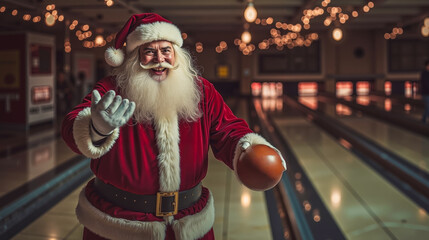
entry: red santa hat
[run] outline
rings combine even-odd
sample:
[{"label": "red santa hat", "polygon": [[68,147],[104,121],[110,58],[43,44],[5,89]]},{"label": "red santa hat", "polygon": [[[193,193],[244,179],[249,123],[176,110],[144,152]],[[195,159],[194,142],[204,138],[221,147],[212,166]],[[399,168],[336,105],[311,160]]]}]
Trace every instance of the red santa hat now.
[{"label": "red santa hat", "polygon": [[108,64],[114,67],[120,66],[124,60],[124,53],[122,49],[125,42],[126,44],[126,52],[128,53],[143,44],[159,40],[165,40],[177,45],[177,46],[182,47],[183,41],[180,30],[170,21],[155,13],[143,13],[131,16],[122,29],[117,33],[114,47],[109,47],[105,53],[105,59]]}]

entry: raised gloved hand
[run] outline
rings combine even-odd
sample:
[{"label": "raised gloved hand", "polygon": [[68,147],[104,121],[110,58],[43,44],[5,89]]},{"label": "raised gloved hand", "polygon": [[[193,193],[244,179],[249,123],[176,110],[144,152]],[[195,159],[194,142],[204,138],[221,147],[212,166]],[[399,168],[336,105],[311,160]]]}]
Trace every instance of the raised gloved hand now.
[{"label": "raised gloved hand", "polygon": [[135,103],[131,102],[127,99],[123,99],[112,90],[108,91],[102,98],[98,91],[94,90],[92,93],[91,106],[91,117],[92,125],[91,127],[96,133],[102,137],[105,137],[111,134],[115,128],[123,126],[131,117],[135,109]]}]

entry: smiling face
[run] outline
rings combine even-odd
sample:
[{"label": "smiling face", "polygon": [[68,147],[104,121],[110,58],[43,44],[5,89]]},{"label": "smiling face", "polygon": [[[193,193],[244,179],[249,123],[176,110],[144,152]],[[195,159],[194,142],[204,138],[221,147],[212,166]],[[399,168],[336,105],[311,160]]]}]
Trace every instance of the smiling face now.
[{"label": "smiling face", "polygon": [[[168,42],[159,42],[144,45],[136,48],[127,55],[123,64],[113,70],[112,74],[116,76],[116,84],[121,93],[122,97],[135,102],[136,106],[133,117],[138,122],[145,122],[157,119],[167,118],[176,115],[181,119],[188,121],[194,121],[201,117],[200,103],[201,91],[199,83],[198,73],[192,64],[192,59],[190,55],[186,50]],[[173,67],[165,70],[155,68],[163,61],[164,65]]]},{"label": "smiling face", "polygon": [[144,44],[140,46],[139,50],[140,60],[141,64],[144,69],[148,69],[151,77],[155,80],[160,82],[166,79],[169,71],[174,66],[175,62],[175,56],[173,47],[171,42],[161,40],[163,41],[156,41]]}]

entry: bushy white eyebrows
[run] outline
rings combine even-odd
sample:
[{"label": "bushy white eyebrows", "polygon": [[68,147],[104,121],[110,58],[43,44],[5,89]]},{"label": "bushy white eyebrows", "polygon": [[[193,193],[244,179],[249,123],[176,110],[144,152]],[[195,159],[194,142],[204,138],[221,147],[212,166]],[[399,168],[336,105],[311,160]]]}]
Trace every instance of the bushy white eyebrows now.
[{"label": "bushy white eyebrows", "polygon": [[[143,49],[144,51],[149,50],[153,51],[156,50],[155,48],[147,47]],[[173,49],[169,46],[164,47],[160,48],[162,50],[169,50]]]}]

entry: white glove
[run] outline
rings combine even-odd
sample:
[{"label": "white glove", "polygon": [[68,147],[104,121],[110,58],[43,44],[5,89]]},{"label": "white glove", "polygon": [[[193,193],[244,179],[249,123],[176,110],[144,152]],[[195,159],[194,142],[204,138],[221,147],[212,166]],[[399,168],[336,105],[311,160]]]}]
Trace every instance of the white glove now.
[{"label": "white glove", "polygon": [[251,145],[250,142],[244,141],[240,144],[242,145],[240,146],[242,151],[244,151]]},{"label": "white glove", "polygon": [[91,119],[92,123],[91,129],[92,133],[96,132],[95,133],[99,136],[92,140],[98,140],[102,138],[106,137],[112,133],[115,128],[120,127],[127,123],[133,114],[135,109],[135,103],[131,102],[127,99],[123,99],[112,90],[108,91],[102,98],[98,91],[94,90],[92,93],[91,106]]}]

